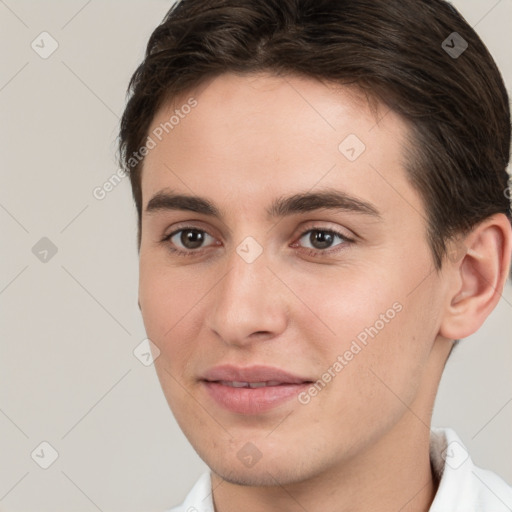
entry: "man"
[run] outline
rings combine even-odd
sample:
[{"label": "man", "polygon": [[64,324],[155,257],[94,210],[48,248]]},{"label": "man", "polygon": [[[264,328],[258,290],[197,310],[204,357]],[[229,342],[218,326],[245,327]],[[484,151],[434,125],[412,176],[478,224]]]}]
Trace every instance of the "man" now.
[{"label": "man", "polygon": [[441,0],[184,0],[173,7],[150,38],[145,59],[130,81],[131,96],[122,119],[120,138],[121,159],[130,176],[139,218],[139,306],[157,357],[154,363],[166,398],[183,432],[209,468],[176,511],[369,511],[494,512],[512,510],[512,489],[497,475],[474,466],[453,429],[431,428],[431,415],[441,374],[455,342],[476,332],[498,302],[509,271],[512,242],[506,168],[510,150],[510,110],[502,77],[482,42],[452,6]]}]

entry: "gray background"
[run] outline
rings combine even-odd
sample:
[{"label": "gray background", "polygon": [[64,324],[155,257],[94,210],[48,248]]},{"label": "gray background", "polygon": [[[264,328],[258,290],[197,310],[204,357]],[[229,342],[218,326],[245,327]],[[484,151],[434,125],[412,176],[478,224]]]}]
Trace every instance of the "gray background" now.
[{"label": "gray background", "polygon": [[[48,1],[0,0],[0,111],[1,187],[0,192],[1,260],[0,289],[1,340],[0,349],[0,510],[11,511],[158,511],[180,502],[205,467],[179,430],[167,406],[152,366],[145,367],[132,352],[146,336],[137,305],[136,217],[127,178],[100,201],[91,192],[118,170],[115,156],[118,121],[124,106],[126,85],[142,56],[148,37],[170,7],[169,1]],[[512,288],[509,284],[498,307],[478,334],[462,342],[447,365],[436,404],[433,425],[453,427],[462,438],[477,465],[491,469],[512,484],[512,387],[510,375],[512,356]],[[454,2],[479,33],[500,65],[509,90],[512,83],[511,37],[512,0],[461,0]],[[60,46],[45,60],[30,45],[42,31],[48,31]],[[30,455],[45,440],[60,454],[48,469],[42,469]],[[45,236],[59,251],[43,263],[31,250]],[[50,452],[38,449],[33,457],[41,463]]]}]

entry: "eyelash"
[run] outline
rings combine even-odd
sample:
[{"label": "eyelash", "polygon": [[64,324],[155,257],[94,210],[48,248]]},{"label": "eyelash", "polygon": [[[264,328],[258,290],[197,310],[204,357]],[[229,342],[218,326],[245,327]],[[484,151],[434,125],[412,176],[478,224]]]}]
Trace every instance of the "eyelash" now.
[{"label": "eyelash", "polygon": [[[341,247],[350,244],[355,243],[354,239],[349,238],[345,235],[335,230],[318,227],[311,227],[301,233],[297,240],[299,241],[305,235],[311,232],[318,232],[327,233],[336,236],[344,242],[339,244],[333,249],[329,248],[324,250],[305,248],[305,253],[309,256],[323,256],[338,252],[344,249]],[[207,235],[211,236],[207,231],[191,226],[184,226],[163,237],[160,242],[168,246],[167,248],[172,254],[185,257],[190,256],[197,256],[203,252],[207,248],[203,248],[194,250],[183,250],[173,247],[168,243],[172,237],[181,232],[189,230],[207,234]]]}]

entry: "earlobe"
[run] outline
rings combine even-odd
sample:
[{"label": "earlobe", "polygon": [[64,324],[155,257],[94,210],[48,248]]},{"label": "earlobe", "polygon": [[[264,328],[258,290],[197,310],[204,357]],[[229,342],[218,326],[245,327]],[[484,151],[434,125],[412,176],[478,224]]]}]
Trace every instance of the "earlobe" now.
[{"label": "earlobe", "polygon": [[509,271],[512,246],[512,230],[509,219],[503,214],[496,214],[474,227],[472,231],[466,235],[464,239],[456,244],[450,254],[456,254],[458,258],[448,258],[444,264],[446,277],[450,282],[446,299],[446,308],[439,334],[450,339],[462,339],[476,332],[495,307],[501,296]]}]

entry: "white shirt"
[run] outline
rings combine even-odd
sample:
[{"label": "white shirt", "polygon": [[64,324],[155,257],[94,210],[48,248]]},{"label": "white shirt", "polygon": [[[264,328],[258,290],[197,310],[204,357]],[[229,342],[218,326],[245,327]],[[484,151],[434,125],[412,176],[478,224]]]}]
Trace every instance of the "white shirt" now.
[{"label": "white shirt", "polygon": [[[449,428],[432,427],[430,441],[430,456],[432,467],[439,480],[439,486],[429,512],[512,512],[512,488],[501,478],[491,471],[479,468],[474,465],[463,443],[453,429]],[[207,470],[201,476],[187,496],[182,505],[171,509],[165,512],[214,512],[210,474]]]}]

